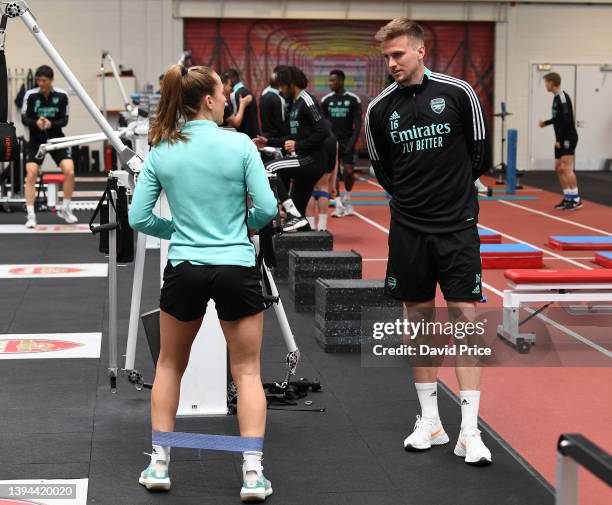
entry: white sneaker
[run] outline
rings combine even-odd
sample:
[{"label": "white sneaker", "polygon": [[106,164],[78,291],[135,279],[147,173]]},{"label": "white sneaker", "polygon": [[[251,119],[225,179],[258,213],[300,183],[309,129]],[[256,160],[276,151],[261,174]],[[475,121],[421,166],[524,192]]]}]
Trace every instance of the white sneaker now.
[{"label": "white sneaker", "polygon": [[335,199],[336,205],[331,217],[340,218],[345,216],[345,207],[342,202],[342,199],[339,197]]},{"label": "white sneaker", "polygon": [[454,451],[455,455],[465,458],[465,463],[476,466],[485,466],[492,463],[491,451],[486,447],[481,438],[481,432],[477,429],[473,429],[473,430],[466,432],[461,431],[456,445]]},{"label": "white sneaker", "polygon": [[422,418],[418,414],[413,433],[404,440],[404,447],[406,451],[421,451],[430,449],[432,445],[443,445],[449,443],[449,438],[443,428],[439,417],[435,419],[427,418]]},{"label": "white sneaker", "polygon": [[37,224],[37,222],[35,214],[33,214],[27,216],[27,220],[25,224],[26,228],[32,229],[36,228]]},{"label": "white sneaker", "polygon": [[57,211],[58,218],[59,217],[69,224],[74,224],[78,222],[78,219],[74,214],[70,208],[66,208],[62,207]]},{"label": "white sneaker", "polygon": [[347,216],[354,216],[355,214],[355,212],[351,203],[348,200],[344,206],[344,215]]},{"label": "white sneaker", "polygon": [[243,461],[243,484],[240,493],[241,502],[262,502],[273,493],[271,482],[264,477],[263,472],[263,468],[260,461],[256,464],[248,465],[247,461]]},{"label": "white sneaker", "polygon": [[144,486],[150,491],[169,491],[171,487],[171,481],[169,477],[168,468],[169,462],[161,455],[154,453],[147,455],[151,456],[151,461],[149,465],[141,474],[139,479],[139,483]]},{"label": "white sneaker", "polygon": [[474,183],[478,193],[487,193],[488,189],[488,187],[482,183],[478,178]]}]

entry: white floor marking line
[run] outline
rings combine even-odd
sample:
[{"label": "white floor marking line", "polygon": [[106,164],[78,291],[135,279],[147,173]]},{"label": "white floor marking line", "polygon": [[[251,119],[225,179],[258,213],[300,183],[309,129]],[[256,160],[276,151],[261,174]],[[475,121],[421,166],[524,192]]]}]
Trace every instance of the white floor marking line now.
[{"label": "white floor marking line", "polygon": [[[594,343],[570,329],[551,320],[542,314],[539,314],[537,317],[552,324],[560,331],[588,345],[597,351],[601,352],[607,356],[609,352],[603,348]],[[364,221],[383,231],[388,234],[388,230],[377,223],[356,212],[355,215]],[[498,233],[501,235],[516,241],[543,250],[533,245],[510,236],[488,227],[478,224],[482,227]],[[503,299],[503,292],[484,282],[482,282],[482,286],[494,293]],[[556,254],[558,260],[559,259],[573,263],[585,269],[592,269],[591,267],[574,262]],[[524,310],[528,310],[527,306]]]},{"label": "white floor marking line", "polygon": [[0,360],[48,359],[85,358],[100,358],[102,335],[99,331],[95,333],[64,333],[42,334],[33,333],[29,334],[0,334]]},{"label": "white floor marking line", "polygon": [[374,221],[366,217],[360,213],[356,211],[355,211],[354,215],[358,217],[361,219],[371,225],[377,228],[383,232],[387,234],[390,233],[388,229],[380,225]]},{"label": "white floor marking line", "polygon": [[503,204],[508,205],[549,218],[555,220],[578,227],[604,235],[608,236],[612,236],[612,233],[596,228],[586,225],[567,219],[562,218],[548,214],[544,212],[521,205],[513,202],[505,201],[501,200],[500,202]]},{"label": "white floor marking line", "polygon": [[108,274],[108,263],[85,263],[83,264],[22,264],[0,265],[0,279],[51,278],[79,278],[106,277]]},{"label": "white floor marking line", "polygon": [[28,229],[22,224],[9,224],[5,225],[0,225],[0,234],[70,234],[74,233],[87,234],[92,234],[87,224],[68,225],[64,224],[52,224],[46,225],[40,224],[34,229]]}]

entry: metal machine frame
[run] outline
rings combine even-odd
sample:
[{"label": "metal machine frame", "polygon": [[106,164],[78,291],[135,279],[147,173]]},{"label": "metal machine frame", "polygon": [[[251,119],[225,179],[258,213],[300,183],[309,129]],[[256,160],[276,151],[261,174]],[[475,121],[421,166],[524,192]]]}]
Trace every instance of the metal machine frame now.
[{"label": "metal machine frame", "polygon": [[[536,335],[532,333],[520,333],[520,326],[542,312],[554,302],[568,303],[573,302],[610,302],[612,290],[612,284],[604,283],[568,283],[550,284],[540,283],[518,284],[509,282],[510,289],[503,292],[503,324],[498,326],[497,335],[516,347],[520,353],[529,353],[530,347],[536,343]],[[519,319],[520,305],[531,302],[544,303],[545,305],[534,311],[522,321]]]},{"label": "metal machine frame", "polygon": [[[89,113],[96,122],[117,153],[121,168],[109,173],[109,182],[112,187],[122,186],[128,189],[133,189],[135,182],[135,176],[140,172],[143,160],[138,156],[122,142],[117,132],[112,128],[66,63],[42,30],[25,0],[16,0],[12,1],[0,1],[0,5],[5,6],[4,13],[9,18],[21,18],[24,24],[75,92]],[[92,229],[95,232],[109,231],[109,376],[112,391],[116,391],[116,381],[118,372],[117,357],[117,290],[116,235],[117,225],[114,205],[109,205],[109,223]],[[116,198],[116,191],[112,189],[109,193],[111,199]]]}]

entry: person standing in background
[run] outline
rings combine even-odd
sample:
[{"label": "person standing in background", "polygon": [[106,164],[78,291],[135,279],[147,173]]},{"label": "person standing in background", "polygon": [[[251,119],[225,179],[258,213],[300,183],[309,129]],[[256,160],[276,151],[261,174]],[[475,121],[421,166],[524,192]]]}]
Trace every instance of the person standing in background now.
[{"label": "person standing in background", "polygon": [[563,193],[563,198],[560,203],[555,206],[555,209],[571,211],[577,210],[583,206],[579,193],[576,175],[574,169],[575,154],[578,138],[571,99],[567,93],[561,89],[561,77],[558,73],[550,72],[543,77],[547,91],[554,94],[552,109],[552,118],[539,122],[540,129],[553,124],[555,136],[555,168]]}]

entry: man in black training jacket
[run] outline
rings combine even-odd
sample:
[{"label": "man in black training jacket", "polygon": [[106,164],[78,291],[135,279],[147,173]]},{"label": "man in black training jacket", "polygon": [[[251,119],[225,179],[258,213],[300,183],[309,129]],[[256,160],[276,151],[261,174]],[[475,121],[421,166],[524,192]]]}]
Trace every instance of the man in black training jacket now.
[{"label": "man in black training jacket", "polygon": [[[424,32],[420,25],[399,17],[380,29],[376,37],[395,82],[387,87],[370,103],[366,115],[366,136],[370,158],[378,180],[391,197],[390,210],[389,254],[385,287],[386,295],[402,301],[410,321],[431,320],[435,311],[435,287],[439,284],[455,323],[473,322],[476,316],[476,305],[482,298],[481,267],[477,223],[479,210],[474,181],[490,167],[491,151],[482,109],[476,94],[470,85],[456,78],[432,72],[424,66]],[[491,454],[482,441],[477,423],[480,397],[480,369],[467,357],[457,356],[455,363],[460,390],[462,422],[454,453],[473,465],[491,464]],[[420,358],[412,368],[421,409],[413,433],[403,441],[406,451],[419,451],[450,442],[439,417],[437,399],[437,369],[430,359]],[[448,343],[452,346],[471,343],[469,337],[462,340],[455,330]],[[416,342],[422,342],[429,334],[421,335]]]}]

